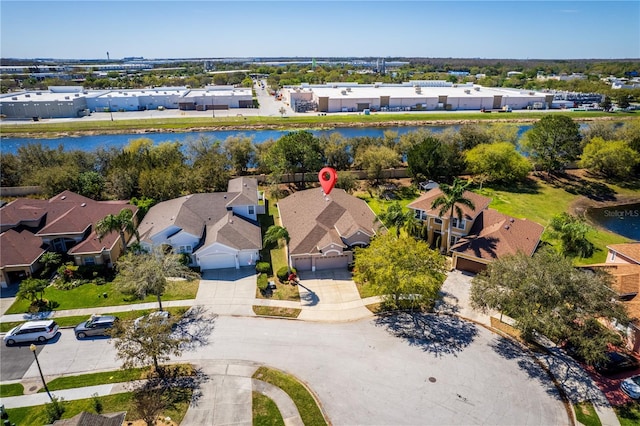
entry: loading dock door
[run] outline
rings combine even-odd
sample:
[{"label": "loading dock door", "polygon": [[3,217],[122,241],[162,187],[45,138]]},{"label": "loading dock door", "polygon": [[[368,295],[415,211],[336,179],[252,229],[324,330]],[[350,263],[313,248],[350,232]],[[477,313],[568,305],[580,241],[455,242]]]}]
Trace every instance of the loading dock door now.
[{"label": "loading dock door", "polygon": [[318,111],[321,112],[329,112],[328,109],[328,97],[319,97],[318,100]]},{"label": "loading dock door", "polygon": [[357,103],[357,111],[362,111],[366,109],[369,109],[369,103]]},{"label": "loading dock door", "polygon": [[502,96],[500,95],[495,95],[493,101],[493,109],[500,109],[502,105]]},{"label": "loading dock door", "polygon": [[390,96],[381,96],[380,99],[380,106],[383,107],[388,107],[389,105],[390,100]]}]

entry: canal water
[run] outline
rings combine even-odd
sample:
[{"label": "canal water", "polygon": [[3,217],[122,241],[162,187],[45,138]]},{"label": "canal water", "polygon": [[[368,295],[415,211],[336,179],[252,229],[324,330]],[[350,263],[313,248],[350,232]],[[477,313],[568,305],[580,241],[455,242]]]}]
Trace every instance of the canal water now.
[{"label": "canal water", "polygon": [[586,213],[588,218],[595,223],[613,232],[636,241],[640,241],[640,202],[634,204],[620,205],[601,208],[589,208]]},{"label": "canal water", "polygon": [[[120,134],[116,135],[99,135],[45,139],[35,138],[13,138],[9,137],[0,139],[0,150],[5,153],[16,153],[19,146],[34,143],[39,143],[46,147],[55,149],[62,145],[65,150],[71,150],[94,151],[98,148],[114,147],[119,148],[126,146],[131,139],[147,138],[158,144],[164,142],[185,142],[190,139],[196,139],[204,136],[216,140],[224,141],[228,136],[237,136],[242,134],[252,138],[254,143],[258,144],[271,139],[275,140],[293,130],[240,130],[236,131],[217,131],[173,133]],[[386,127],[338,128],[327,130],[318,130],[310,129],[309,131],[317,136],[327,136],[332,133],[337,133],[347,138],[360,137],[382,137],[385,131],[395,131],[400,135],[420,129],[426,129],[437,133],[449,128],[459,129],[459,126],[454,125],[450,126],[428,126],[418,127],[414,126]],[[532,126],[518,126],[518,135],[522,134]]]}]

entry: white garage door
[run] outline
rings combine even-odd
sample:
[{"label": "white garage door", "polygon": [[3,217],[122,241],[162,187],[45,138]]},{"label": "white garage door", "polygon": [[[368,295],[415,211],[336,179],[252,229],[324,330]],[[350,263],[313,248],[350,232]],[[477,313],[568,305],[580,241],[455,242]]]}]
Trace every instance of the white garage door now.
[{"label": "white garage door", "polygon": [[202,270],[209,269],[236,268],[235,260],[235,256],[231,254],[222,253],[220,254],[205,255],[199,258],[199,265]]},{"label": "white garage door", "polygon": [[346,269],[348,265],[350,259],[348,255],[339,255],[335,256],[330,256],[316,257],[315,261],[316,270],[337,269]]}]

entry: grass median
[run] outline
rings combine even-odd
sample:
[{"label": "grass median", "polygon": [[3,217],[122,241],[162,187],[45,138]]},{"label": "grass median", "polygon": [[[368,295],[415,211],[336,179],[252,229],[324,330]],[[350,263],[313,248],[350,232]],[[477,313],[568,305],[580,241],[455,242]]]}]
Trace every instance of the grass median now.
[{"label": "grass median", "polygon": [[328,423],[318,405],[317,401],[306,387],[294,377],[284,372],[262,366],[254,373],[253,378],[269,383],[281,389],[288,394],[295,404],[301,417],[302,421],[305,426],[314,426],[327,425]]},{"label": "grass median", "polygon": [[0,384],[0,398],[7,397],[23,395],[24,391],[24,386],[20,383],[14,383],[10,384]]}]

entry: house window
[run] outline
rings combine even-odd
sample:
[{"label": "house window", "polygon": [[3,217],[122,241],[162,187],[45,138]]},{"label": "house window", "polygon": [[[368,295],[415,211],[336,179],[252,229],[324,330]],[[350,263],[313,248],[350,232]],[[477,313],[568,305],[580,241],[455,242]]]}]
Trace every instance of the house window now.
[{"label": "house window", "polygon": [[466,220],[464,219],[460,220],[456,217],[453,218],[452,226],[459,229],[464,229],[466,226]]},{"label": "house window", "polygon": [[439,218],[435,218],[434,221],[437,224],[442,224],[442,220]]},{"label": "house window", "polygon": [[255,211],[254,212],[254,207],[255,206],[251,205],[249,206],[248,207],[248,214],[250,215],[254,215]]},{"label": "house window", "polygon": [[192,251],[192,246],[190,245],[186,245],[184,246],[180,246],[178,250],[178,253],[191,253]]},{"label": "house window", "polygon": [[415,215],[413,216],[417,219],[420,219],[421,217],[421,211],[419,210],[415,210]]},{"label": "house window", "polygon": [[95,259],[94,257],[85,257],[84,260],[84,265],[94,265],[96,264]]}]

